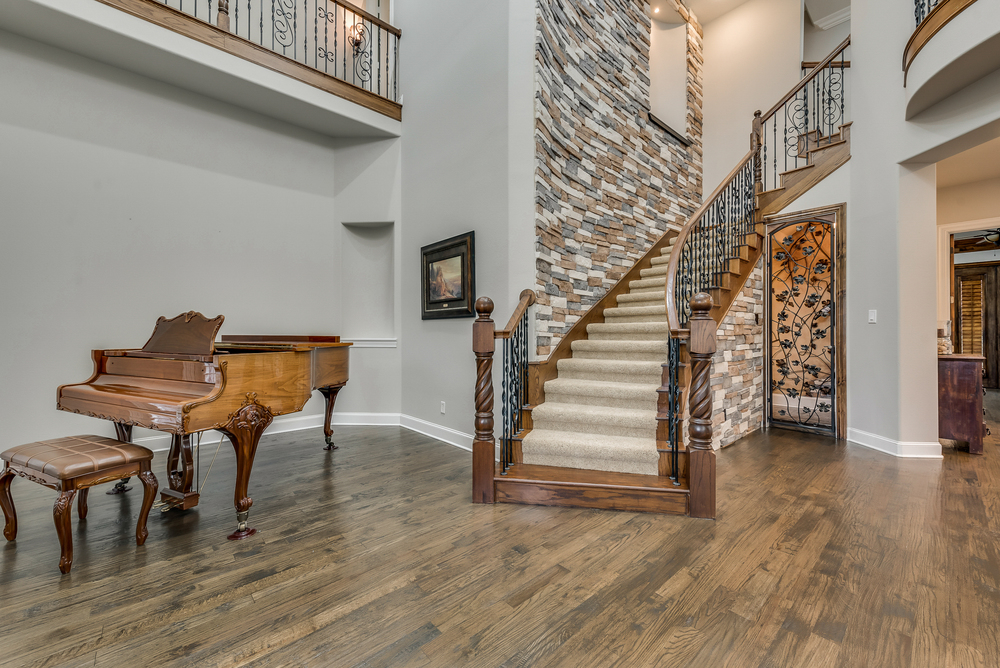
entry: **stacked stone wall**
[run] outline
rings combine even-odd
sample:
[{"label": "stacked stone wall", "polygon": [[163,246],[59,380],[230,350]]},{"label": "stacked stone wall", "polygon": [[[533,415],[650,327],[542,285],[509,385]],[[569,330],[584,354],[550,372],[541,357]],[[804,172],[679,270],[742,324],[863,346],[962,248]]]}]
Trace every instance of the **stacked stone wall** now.
[{"label": "stacked stone wall", "polygon": [[537,352],[541,358],[548,355],[571,325],[606,293],[667,229],[679,230],[702,201],[702,31],[694,16],[678,6],[687,19],[687,128],[675,128],[687,136],[689,147],[649,121],[649,55],[651,22],[645,11],[645,0],[538,0],[536,7],[535,112],[536,170],[535,174],[537,307],[536,312]]},{"label": "stacked stone wall", "polygon": [[727,446],[762,427],[764,420],[764,373],[765,369],[764,332],[765,321],[763,257],[754,269],[717,331],[717,351],[713,359],[711,382],[713,393],[713,447],[717,449]]}]

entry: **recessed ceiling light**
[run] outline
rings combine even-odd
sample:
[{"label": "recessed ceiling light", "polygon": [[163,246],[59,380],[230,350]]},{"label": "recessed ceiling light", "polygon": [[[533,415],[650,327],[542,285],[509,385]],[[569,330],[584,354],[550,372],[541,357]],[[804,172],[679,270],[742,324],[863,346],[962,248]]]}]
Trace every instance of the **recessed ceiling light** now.
[{"label": "recessed ceiling light", "polygon": [[655,8],[654,9],[654,13],[658,13],[660,11],[659,8],[659,7]]}]

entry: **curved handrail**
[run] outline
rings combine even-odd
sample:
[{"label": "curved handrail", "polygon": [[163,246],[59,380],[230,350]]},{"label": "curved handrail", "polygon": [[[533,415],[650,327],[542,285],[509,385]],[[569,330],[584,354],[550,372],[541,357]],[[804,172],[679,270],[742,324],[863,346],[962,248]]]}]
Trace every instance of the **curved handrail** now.
[{"label": "curved handrail", "polygon": [[347,0],[334,0],[339,4],[345,7],[346,10],[352,12],[366,20],[399,37],[401,36],[401,30],[352,3]]},{"label": "curved handrail", "polygon": [[695,212],[677,236],[674,247],[676,249],[672,254],[668,264],[665,293],[665,298],[668,323],[672,336],[684,338],[683,332],[676,306],[675,293],[677,271],[682,249],[695,226],[699,223],[703,216],[728,187],[735,178],[746,166],[749,161],[754,159],[759,149],[755,146],[740,160],[738,164]]},{"label": "curved handrail", "polygon": [[923,20],[916,28],[904,48],[903,56],[904,88],[909,69],[916,56],[939,31],[960,13],[973,4],[977,0],[942,0]]},{"label": "curved handrail", "polygon": [[520,299],[518,304],[515,308],[506,328],[502,330],[495,330],[494,335],[495,339],[510,339],[519,322],[527,309],[529,307],[536,302],[536,296],[533,290],[529,289],[525,289],[519,295]]},{"label": "curved handrail", "polygon": [[788,102],[794,98],[808,84],[839,55],[851,44],[851,36],[849,35],[842,43],[831,52],[828,56],[805,75],[798,84],[794,87],[776,104],[761,117],[763,121],[768,120]]}]

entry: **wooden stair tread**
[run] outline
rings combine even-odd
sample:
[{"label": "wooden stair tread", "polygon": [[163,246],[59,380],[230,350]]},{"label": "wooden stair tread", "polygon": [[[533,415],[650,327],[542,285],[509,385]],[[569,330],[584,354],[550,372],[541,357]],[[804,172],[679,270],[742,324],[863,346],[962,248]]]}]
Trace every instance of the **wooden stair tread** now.
[{"label": "wooden stair tread", "polygon": [[498,468],[496,478],[496,482],[521,483],[543,483],[554,485],[607,488],[654,492],[665,491],[687,494],[689,490],[674,485],[670,479],[662,476],[636,474],[524,464],[515,464],[508,467],[506,475],[501,475]]}]

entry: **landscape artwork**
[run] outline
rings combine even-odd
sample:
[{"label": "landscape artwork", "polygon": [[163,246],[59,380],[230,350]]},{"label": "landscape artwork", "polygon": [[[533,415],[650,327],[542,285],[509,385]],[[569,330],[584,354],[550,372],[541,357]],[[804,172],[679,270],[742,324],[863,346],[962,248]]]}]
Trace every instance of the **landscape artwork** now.
[{"label": "landscape artwork", "polygon": [[474,232],[468,232],[421,248],[422,295],[421,314],[422,319],[474,317],[475,279]]},{"label": "landscape artwork", "polygon": [[457,256],[430,263],[430,301],[436,302],[459,299],[463,299],[462,284],[462,256]]}]

